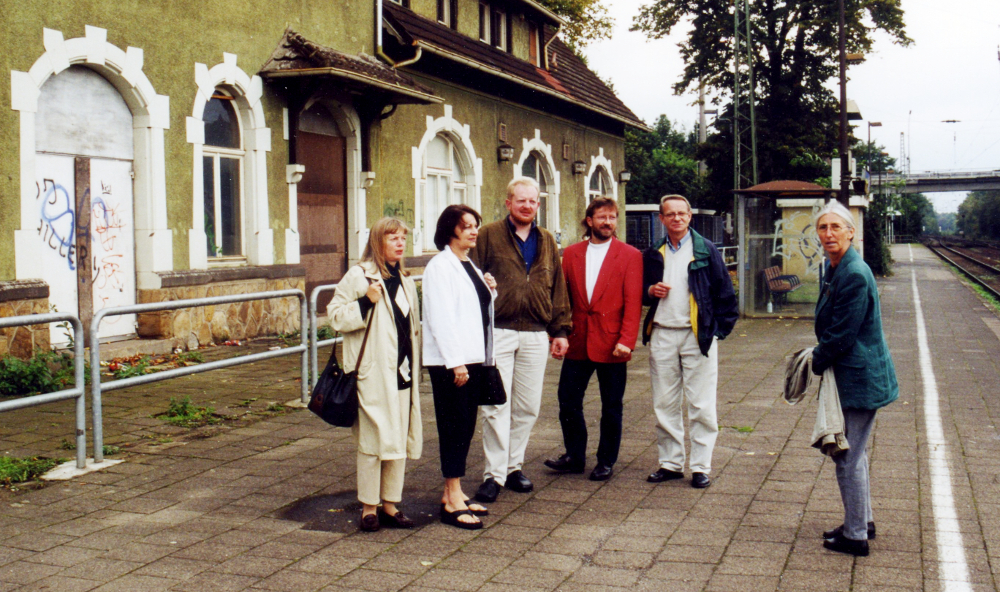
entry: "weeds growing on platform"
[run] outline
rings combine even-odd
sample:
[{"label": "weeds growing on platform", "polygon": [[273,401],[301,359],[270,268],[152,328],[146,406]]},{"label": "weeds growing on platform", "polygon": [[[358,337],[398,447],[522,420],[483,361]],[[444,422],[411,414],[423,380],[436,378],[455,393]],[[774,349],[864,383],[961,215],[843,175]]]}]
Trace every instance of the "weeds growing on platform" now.
[{"label": "weeds growing on platform", "polygon": [[69,354],[36,350],[32,358],[24,360],[9,355],[0,357],[0,397],[13,397],[52,392],[72,387],[75,381],[73,359]]},{"label": "weeds growing on platform", "polygon": [[52,459],[43,457],[19,458],[0,456],[0,485],[7,486],[35,479],[57,465],[62,463],[65,459]]},{"label": "weeds growing on platform", "polygon": [[196,406],[191,400],[190,396],[185,396],[181,401],[171,397],[167,412],[156,417],[178,427],[190,428],[219,423],[222,419],[216,415],[213,407]]}]

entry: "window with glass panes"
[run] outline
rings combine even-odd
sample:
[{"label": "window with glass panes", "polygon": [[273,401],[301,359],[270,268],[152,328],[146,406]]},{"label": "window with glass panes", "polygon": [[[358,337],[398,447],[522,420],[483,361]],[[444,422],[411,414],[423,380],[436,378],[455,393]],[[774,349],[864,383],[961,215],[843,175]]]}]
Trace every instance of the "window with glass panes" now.
[{"label": "window with glass panes", "polygon": [[536,224],[543,228],[548,228],[548,187],[549,183],[545,173],[545,169],[542,165],[543,159],[542,155],[535,151],[531,152],[522,165],[521,170],[522,175],[534,179],[539,185],[539,208],[536,217]]},{"label": "window with glass panes", "polygon": [[588,200],[592,200],[598,197],[606,197],[613,198],[612,189],[610,178],[603,166],[598,166],[590,177],[588,191]]},{"label": "window with glass panes", "polygon": [[207,238],[207,250],[209,258],[236,257],[243,255],[242,211],[242,166],[245,153],[242,146],[239,117],[233,96],[222,89],[216,89],[205,108],[203,119],[205,126],[205,143],[203,148],[204,225]]},{"label": "window with glass panes", "polygon": [[437,251],[433,241],[438,218],[443,210],[450,204],[465,203],[467,187],[465,176],[455,145],[446,135],[438,134],[427,146],[424,157],[425,174],[422,186],[422,214],[421,218],[423,242],[422,251]]}]

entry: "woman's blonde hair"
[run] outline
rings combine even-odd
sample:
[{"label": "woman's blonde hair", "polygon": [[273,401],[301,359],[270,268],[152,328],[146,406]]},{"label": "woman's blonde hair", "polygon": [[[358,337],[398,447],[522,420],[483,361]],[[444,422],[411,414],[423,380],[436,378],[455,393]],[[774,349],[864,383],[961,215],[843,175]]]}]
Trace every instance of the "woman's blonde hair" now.
[{"label": "woman's blonde hair", "polygon": [[[368,241],[360,261],[367,262],[374,262],[383,278],[388,278],[390,275],[385,258],[385,244],[387,236],[402,231],[404,234],[408,234],[409,229],[403,221],[393,217],[382,217],[371,228]],[[399,263],[400,275],[410,275],[405,270],[402,258]]]}]

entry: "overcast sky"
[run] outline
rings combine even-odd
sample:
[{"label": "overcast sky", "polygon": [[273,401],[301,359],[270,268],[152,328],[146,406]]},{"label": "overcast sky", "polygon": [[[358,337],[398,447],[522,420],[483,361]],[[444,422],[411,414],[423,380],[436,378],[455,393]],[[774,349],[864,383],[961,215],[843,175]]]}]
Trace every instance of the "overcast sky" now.
[{"label": "overcast sky", "polygon": [[[871,128],[871,139],[885,146],[891,157],[900,158],[900,133],[906,133],[911,171],[1000,170],[1000,0],[902,0],[908,34],[915,42],[906,49],[892,44],[886,35],[877,35],[874,49],[863,64],[849,68],[848,96],[858,104],[864,119],[854,133],[863,139],[868,135],[867,121],[882,122],[882,127]],[[586,49],[589,65],[605,79],[611,79],[620,98],[639,116],[650,124],[662,113],[689,130],[697,120],[696,93],[676,97],[670,88],[681,76],[683,66],[676,45],[686,32],[679,27],[670,38],[649,42],[643,34],[627,31],[644,0],[606,0],[606,4],[617,22],[612,40],[594,44]],[[965,193],[928,193],[938,212],[955,212]],[[953,119],[960,123],[943,123]]]}]

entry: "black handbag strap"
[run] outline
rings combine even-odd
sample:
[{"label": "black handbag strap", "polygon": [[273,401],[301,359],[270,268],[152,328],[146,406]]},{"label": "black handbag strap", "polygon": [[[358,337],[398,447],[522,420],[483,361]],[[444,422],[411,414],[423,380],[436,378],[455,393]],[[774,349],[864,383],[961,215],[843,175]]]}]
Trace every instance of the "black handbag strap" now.
[{"label": "black handbag strap", "polygon": [[[358,372],[365,351],[370,330],[375,310],[374,306],[369,315],[369,317],[366,323],[366,330],[356,363],[355,372]],[[374,281],[366,277],[370,286]],[[383,297],[387,297],[384,294]]]}]

